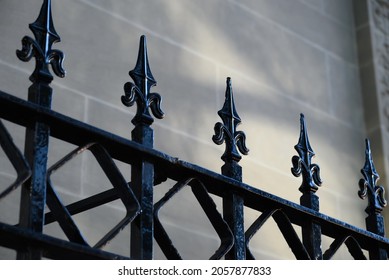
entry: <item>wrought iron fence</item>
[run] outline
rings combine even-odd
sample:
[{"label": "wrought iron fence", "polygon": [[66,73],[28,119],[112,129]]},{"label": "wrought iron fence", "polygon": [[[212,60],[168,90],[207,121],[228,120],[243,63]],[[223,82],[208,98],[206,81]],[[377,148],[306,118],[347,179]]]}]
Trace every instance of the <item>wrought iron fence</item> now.
[{"label": "wrought iron fence", "polygon": [[[316,193],[321,184],[320,167],[311,161],[315,154],[309,142],[304,115],[300,117],[300,136],[295,148],[298,154],[292,158],[292,175],[302,178],[300,205],[242,183],[241,154],[246,155],[245,134],[236,127],[242,122],[235,107],[231,79],[227,78],[224,106],[218,113],[222,121],[215,124],[213,140],[218,145],[225,143],[225,151],[221,158],[224,162],[220,175],[153,149],[153,130],[151,126],[155,118],[161,119],[165,115],[161,109],[161,96],[150,91],[156,82],[150,70],[145,37],[141,36],[137,64],[130,74],[133,81],[125,84],[122,102],[125,106],[138,106],[133,122],[132,140],[125,139],[51,110],[52,90],[50,86],[53,77],[49,69],[49,63],[56,76],[65,77],[65,72],[62,66],[63,55],[61,51],[52,49],[52,44],[61,40],[54,28],[51,12],[51,0],[44,0],[38,19],[29,26],[36,39],[27,36],[22,39],[22,49],[17,51],[18,58],[25,62],[35,57],[36,67],[30,78],[32,84],[28,91],[28,101],[22,100],[0,90],[0,118],[26,127],[25,146],[24,154],[17,148],[5,126],[0,122],[0,144],[17,173],[17,179],[0,193],[0,203],[17,188],[21,188],[20,219],[16,226],[0,222],[0,245],[18,251],[17,259],[39,259],[43,257],[57,259],[153,259],[153,239],[157,242],[167,259],[182,259],[181,255],[159,218],[159,213],[166,203],[184,188],[190,188],[220,240],[220,245],[209,259],[253,259],[249,241],[268,220],[273,219],[296,259],[331,259],[341,246],[345,245],[354,259],[388,259],[389,239],[385,238],[383,217],[380,213],[386,205],[383,187],[377,185],[378,176],[371,156],[370,143],[366,139],[366,161],[361,171],[363,176],[359,183],[359,197],[368,199],[366,224],[367,230],[358,228],[323,214],[319,212],[319,199]],[[112,184],[113,188],[68,205],[63,205],[50,177],[65,164],[86,150],[90,151]],[[73,216],[115,200],[121,200],[126,209],[125,217],[94,245],[88,244],[74,221]],[[79,147],[51,167],[47,167],[49,137],[55,137]],[[131,225],[130,256],[123,256],[104,251],[104,245],[117,235],[120,230]],[[154,203],[153,188],[168,179],[177,182],[158,202]],[[43,234],[43,226],[57,221],[68,240],[64,240]],[[131,182],[127,182],[112,159],[131,164]],[[245,207],[258,212],[258,218],[248,227],[244,228]],[[328,248],[322,251],[322,236],[328,236],[334,240]],[[223,202],[221,214],[210,194],[221,198]],[[302,229],[301,240],[295,229],[296,226]],[[45,213],[46,204],[51,211]]]}]

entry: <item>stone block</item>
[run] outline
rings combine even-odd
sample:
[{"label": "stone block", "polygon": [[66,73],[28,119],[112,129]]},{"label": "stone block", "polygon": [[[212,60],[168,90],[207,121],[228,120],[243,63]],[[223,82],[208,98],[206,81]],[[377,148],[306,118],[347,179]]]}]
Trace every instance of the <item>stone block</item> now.
[{"label": "stone block", "polygon": [[364,25],[357,29],[356,34],[358,50],[358,58],[360,67],[363,67],[370,63],[372,63],[374,59],[373,55],[373,51],[371,29],[370,25]]},{"label": "stone block", "polygon": [[329,58],[329,75],[331,90],[331,110],[335,117],[339,119],[339,121],[344,122],[357,129],[357,130],[365,131],[364,120],[364,113],[362,99],[362,95],[359,80],[359,69],[340,60]]},{"label": "stone block", "polygon": [[364,66],[360,68],[360,72],[361,90],[363,94],[364,113],[366,129],[368,133],[372,130],[376,129],[380,125],[380,121],[378,99],[377,92],[378,90],[376,82],[376,71],[374,63],[369,63]]},{"label": "stone block", "polygon": [[319,11],[323,12],[324,10],[324,1],[326,0],[322,1],[324,0],[302,0],[300,1],[311,7],[318,10]]},{"label": "stone block", "polygon": [[[268,19],[295,34],[302,39],[312,43],[327,51],[340,57],[351,63],[356,63],[356,53],[354,41],[354,33],[353,28],[349,28],[335,21],[331,20],[326,16],[320,12],[307,6],[300,2],[283,0],[271,1],[263,1],[246,0],[238,2],[250,10],[259,15]],[[348,9],[340,9],[338,17],[350,17]]]},{"label": "stone block", "polygon": [[354,29],[354,21],[353,2],[355,2],[356,1],[348,0],[344,0],[340,1],[334,0],[325,0],[324,3],[324,9],[325,13],[339,22],[343,24],[347,27],[352,30]]}]

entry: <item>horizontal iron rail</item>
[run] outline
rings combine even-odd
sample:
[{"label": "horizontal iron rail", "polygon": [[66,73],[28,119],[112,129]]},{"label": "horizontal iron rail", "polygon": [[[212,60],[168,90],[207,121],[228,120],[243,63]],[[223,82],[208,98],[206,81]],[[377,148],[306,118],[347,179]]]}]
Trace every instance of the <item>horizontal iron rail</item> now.
[{"label": "horizontal iron rail", "polygon": [[204,184],[209,192],[223,198],[227,188],[231,191],[243,197],[245,206],[262,212],[269,209],[281,209],[288,217],[292,223],[301,226],[305,221],[310,220],[321,225],[323,234],[332,238],[337,238],[341,236],[353,236],[360,244],[363,249],[378,245],[389,252],[389,239],[351,225],[300,205],[214,172],[187,162],[183,161],[137,143],[53,111],[34,104],[0,91],[0,118],[4,119],[23,126],[32,127],[36,121],[49,125],[51,136],[75,145],[80,146],[90,142],[98,142],[109,152],[112,157],[125,163],[132,164],[138,158],[142,158],[154,164],[157,172],[177,181],[192,178],[197,178]]},{"label": "horizontal iron rail", "polygon": [[0,223],[0,245],[11,249],[23,251],[30,247],[32,248],[37,247],[43,250],[43,255],[51,259],[109,259],[107,260],[116,259],[128,259],[126,257],[86,246],[63,240],[39,233],[23,228]]},{"label": "horizontal iron rail", "polygon": [[[71,215],[75,215],[77,214],[91,209],[108,203],[116,200],[119,199],[119,196],[116,189],[110,189],[108,190],[100,193],[81,200],[73,203],[66,206],[67,209]],[[45,225],[52,223],[56,221],[57,221],[52,212],[49,212],[45,214]]]}]

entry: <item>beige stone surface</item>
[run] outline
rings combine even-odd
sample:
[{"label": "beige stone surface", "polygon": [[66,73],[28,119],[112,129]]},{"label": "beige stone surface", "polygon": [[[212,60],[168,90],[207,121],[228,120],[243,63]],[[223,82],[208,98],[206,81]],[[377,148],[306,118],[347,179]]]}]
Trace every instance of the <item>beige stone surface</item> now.
[{"label": "beige stone surface", "polygon": [[[214,123],[221,121],[216,112],[223,106],[226,77],[231,77],[237,110],[242,120],[239,129],[245,132],[250,153],[241,160],[244,182],[250,185],[299,204],[301,178],[294,178],[290,171],[292,156],[297,154],[294,148],[299,136],[299,113],[305,113],[311,144],[317,156],[312,160],[320,166],[324,183],[318,192],[321,212],[359,227],[364,227],[365,205],[357,196],[361,168],[364,162],[364,138],[373,133],[377,118],[369,113],[377,105],[361,93],[374,84],[370,76],[360,75],[359,70],[371,73],[369,56],[356,47],[369,35],[361,6],[353,8],[352,1],[320,0],[274,0],[269,1],[203,0],[132,1],[71,0],[53,2],[54,25],[63,42],[53,45],[65,53],[66,78],[53,80],[53,110],[126,138],[130,138],[132,127],[131,121],[136,109],[123,106],[120,101],[124,84],[132,80],[127,73],[135,67],[140,35],[146,34],[151,70],[158,84],[152,89],[163,97],[162,108],[166,118],[154,122],[155,148],[170,155],[219,173],[224,146],[217,146],[212,141]],[[20,1],[4,0],[0,12],[0,90],[25,99],[34,62],[24,63],[15,58],[15,50],[21,47],[20,39],[25,35],[33,36],[27,26],[37,17],[41,0]],[[205,258],[213,253],[219,241],[190,192],[184,189],[161,213],[163,222],[183,257],[191,259]],[[62,199],[68,204],[111,187],[92,155],[86,152],[58,172],[53,179]],[[288,259],[294,258],[273,220],[269,222],[251,242],[251,250],[258,259]],[[123,206],[119,201],[78,216],[75,220],[91,242],[96,242],[109,225],[123,216]],[[128,226],[106,249],[121,254],[129,255],[130,231]],[[53,163],[72,150],[74,146],[51,140],[49,164]],[[11,181],[14,172],[4,155],[0,152],[0,183]],[[18,146],[23,149],[24,130],[11,124],[7,125]],[[161,198],[175,182],[169,181],[155,188],[155,201]],[[260,213],[246,208],[246,229]],[[45,232],[65,238],[58,225],[49,225]],[[130,181],[130,166],[116,161],[126,180]],[[12,205],[13,211],[19,211],[13,202],[19,195],[13,195],[4,205],[1,200],[0,209]],[[6,250],[0,252],[0,258],[10,258],[13,254]],[[155,258],[165,258],[156,243]],[[344,250],[336,257],[346,260],[349,256]],[[5,220],[17,221],[16,217],[6,214]],[[220,212],[221,206],[220,199],[214,197]],[[323,247],[329,246],[332,240],[324,240]],[[388,143],[386,134],[381,142]],[[359,16],[354,24],[354,12]],[[376,159],[379,164],[386,159]],[[369,46],[362,46],[367,53]]]}]

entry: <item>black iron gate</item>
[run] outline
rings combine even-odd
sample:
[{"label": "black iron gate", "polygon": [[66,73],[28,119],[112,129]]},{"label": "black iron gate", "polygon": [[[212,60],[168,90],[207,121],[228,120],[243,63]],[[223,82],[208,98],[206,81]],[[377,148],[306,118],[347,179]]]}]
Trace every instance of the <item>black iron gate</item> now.
[{"label": "black iron gate", "polygon": [[[18,58],[25,62],[35,57],[36,67],[30,78],[32,84],[28,91],[28,102],[0,91],[0,117],[26,128],[24,154],[19,151],[4,125],[0,122],[0,145],[17,172],[17,179],[0,193],[0,202],[17,188],[21,188],[20,219],[17,225],[0,223],[0,245],[18,251],[17,259],[39,259],[43,257],[57,259],[152,259],[154,239],[168,259],[181,259],[181,256],[159,218],[159,210],[183,188],[190,188],[220,239],[220,245],[209,259],[254,259],[250,249],[250,240],[270,218],[274,219],[282,235],[297,259],[331,259],[341,246],[345,245],[354,259],[388,259],[389,239],[384,237],[384,223],[381,211],[386,205],[383,187],[377,185],[378,176],[371,156],[370,143],[366,139],[366,160],[362,170],[363,177],[359,183],[359,197],[368,199],[366,224],[367,230],[361,229],[319,213],[319,199],[316,193],[321,184],[319,165],[312,163],[314,153],[309,141],[304,116],[300,117],[300,136],[295,148],[298,154],[292,158],[292,175],[302,177],[300,205],[291,202],[242,183],[242,169],[239,164],[242,155],[249,153],[245,143],[245,133],[236,129],[241,121],[234,104],[231,79],[227,78],[224,106],[218,113],[223,122],[216,123],[213,141],[219,145],[225,143],[226,148],[222,158],[225,163],[219,174],[180,160],[153,149],[153,130],[151,126],[155,118],[161,119],[165,115],[161,109],[161,95],[149,91],[156,83],[149,67],[145,36],[141,37],[137,63],[130,75],[134,82],[125,84],[121,103],[130,107],[136,103],[137,111],[133,121],[132,140],[125,139],[50,110],[52,91],[50,84],[53,79],[49,65],[57,76],[64,77],[65,73],[62,67],[63,53],[51,47],[60,39],[54,28],[51,12],[51,0],[45,0],[38,18],[30,27],[36,39],[27,36],[22,39],[22,49],[17,51]],[[86,150],[90,151],[112,184],[113,188],[68,205],[62,203],[51,181],[51,175],[72,159]],[[126,209],[126,216],[94,245],[88,244],[73,219],[75,215],[115,200],[121,200]],[[119,233],[125,226],[131,226],[130,256],[122,256],[104,251],[102,247]],[[47,167],[49,137],[54,137],[79,147],[51,167]],[[158,202],[154,203],[153,188],[168,179],[177,182]],[[68,240],[64,240],[43,234],[43,226],[57,221]],[[131,181],[127,182],[115,164],[114,159],[131,165]],[[246,207],[258,212],[258,218],[248,227],[244,228],[244,211]],[[322,235],[335,239],[328,248],[322,251]],[[221,198],[223,202],[221,214],[210,194]],[[301,239],[295,230],[296,226],[302,229]],[[46,204],[51,211],[45,213]],[[369,251],[367,257],[363,250]]]}]

